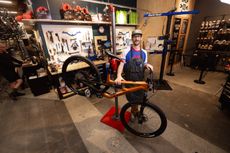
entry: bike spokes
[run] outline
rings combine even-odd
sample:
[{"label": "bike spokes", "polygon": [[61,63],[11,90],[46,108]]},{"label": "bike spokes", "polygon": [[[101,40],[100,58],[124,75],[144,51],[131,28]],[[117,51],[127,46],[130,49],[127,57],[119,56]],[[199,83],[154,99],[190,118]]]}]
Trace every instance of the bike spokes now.
[{"label": "bike spokes", "polygon": [[[121,120],[123,124],[126,128],[129,131],[138,136],[149,138],[150,137],[155,137],[161,134],[165,129],[167,125],[167,121],[165,116],[163,112],[156,106],[152,104],[148,103],[134,103],[136,104],[126,103],[128,104],[124,105],[121,111]],[[130,120],[128,123],[124,118],[124,114],[127,112],[131,112],[131,116]],[[136,107],[137,108],[135,112],[132,112],[133,111],[132,107]]]}]

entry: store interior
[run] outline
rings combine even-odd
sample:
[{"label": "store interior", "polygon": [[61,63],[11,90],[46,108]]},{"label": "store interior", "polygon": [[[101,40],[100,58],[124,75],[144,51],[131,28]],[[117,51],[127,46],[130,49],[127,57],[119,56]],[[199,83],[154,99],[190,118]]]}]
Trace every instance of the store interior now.
[{"label": "store interior", "polygon": [[[7,0],[2,0],[0,4],[0,43],[5,45],[5,52],[22,63],[15,72],[23,82],[17,90],[24,96],[11,96],[12,87],[11,83],[4,73],[7,68],[0,65],[0,153],[33,153],[37,152],[62,153],[184,153],[225,153],[230,152],[230,106],[230,0],[125,0]],[[153,72],[144,70],[144,80],[124,80],[122,85],[117,85],[114,81],[119,70],[119,64],[124,62],[123,56],[126,51],[132,50],[135,29],[139,29],[141,33],[141,50],[147,53],[147,63],[153,65]],[[140,90],[145,90],[145,96],[142,102],[128,102],[126,95]],[[133,116],[133,107],[138,107],[138,114]],[[129,84],[134,86],[125,86]]]}]

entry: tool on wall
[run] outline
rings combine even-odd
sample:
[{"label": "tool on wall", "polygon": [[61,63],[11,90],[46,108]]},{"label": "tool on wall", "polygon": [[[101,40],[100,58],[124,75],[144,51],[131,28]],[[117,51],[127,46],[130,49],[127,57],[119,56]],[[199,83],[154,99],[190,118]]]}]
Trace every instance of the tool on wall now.
[{"label": "tool on wall", "polygon": [[78,31],[73,34],[72,34],[68,32],[63,31],[63,32],[61,33],[66,34],[69,36],[76,36],[76,35],[81,33],[82,32]]},{"label": "tool on wall", "polygon": [[64,54],[64,47],[62,43],[61,46],[61,53]]},{"label": "tool on wall", "polygon": [[53,31],[48,31],[48,32],[50,36],[48,37],[51,42],[54,43],[53,35]]},{"label": "tool on wall", "polygon": [[67,50],[70,51],[69,48],[68,42],[67,39],[64,39],[67,47]]},{"label": "tool on wall", "polygon": [[55,35],[57,38],[60,43],[60,39],[58,33],[55,33]]},{"label": "tool on wall", "polygon": [[73,50],[77,50],[79,46],[76,40],[75,40],[71,46],[73,49]]}]

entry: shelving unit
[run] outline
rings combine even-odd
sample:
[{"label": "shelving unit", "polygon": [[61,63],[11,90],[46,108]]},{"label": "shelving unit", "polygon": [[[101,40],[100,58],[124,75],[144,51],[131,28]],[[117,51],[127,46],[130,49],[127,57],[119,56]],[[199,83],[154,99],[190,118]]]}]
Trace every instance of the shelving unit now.
[{"label": "shelving unit", "polygon": [[197,49],[200,50],[219,51],[230,51],[230,18],[226,20],[222,19],[214,20],[206,20],[202,22],[201,27],[199,32],[199,36],[197,38]]},{"label": "shelving unit", "polygon": [[172,39],[173,43],[171,45],[171,51],[169,59],[169,64],[176,62],[176,63],[181,61],[181,56],[183,52],[185,41],[185,40],[187,33],[187,28],[189,20],[190,19],[184,18],[177,18],[177,16],[174,20],[174,23],[172,35]]},{"label": "shelving unit", "polygon": [[202,23],[200,28],[199,35],[197,38],[196,45],[196,49],[193,54],[199,57],[204,56],[208,58],[207,65],[209,70],[214,70],[223,71],[224,69],[225,62],[227,62],[230,57],[230,17],[225,15],[221,16],[213,17],[205,17]]},{"label": "shelving unit", "polygon": [[[23,23],[26,25],[33,25],[37,23],[55,23],[70,24],[79,24],[88,25],[86,24],[93,25],[111,25],[111,22],[97,21],[99,22],[92,21],[88,21],[72,20],[60,20],[44,19],[23,19],[22,22]],[[115,24],[118,26],[138,26],[138,24]]]}]

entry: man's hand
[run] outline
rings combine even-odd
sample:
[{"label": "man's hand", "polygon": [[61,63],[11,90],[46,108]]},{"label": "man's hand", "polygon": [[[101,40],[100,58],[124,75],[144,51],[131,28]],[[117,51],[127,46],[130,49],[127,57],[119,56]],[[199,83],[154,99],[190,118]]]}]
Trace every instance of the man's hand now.
[{"label": "man's hand", "polygon": [[146,64],[145,66],[146,68],[151,70],[152,72],[153,70],[153,66],[150,64]]},{"label": "man's hand", "polygon": [[122,80],[123,82],[124,80],[124,78],[122,76],[118,76],[115,81],[116,84],[120,85]]}]

